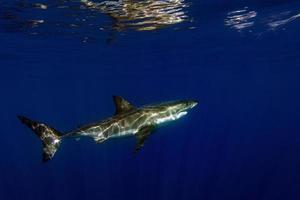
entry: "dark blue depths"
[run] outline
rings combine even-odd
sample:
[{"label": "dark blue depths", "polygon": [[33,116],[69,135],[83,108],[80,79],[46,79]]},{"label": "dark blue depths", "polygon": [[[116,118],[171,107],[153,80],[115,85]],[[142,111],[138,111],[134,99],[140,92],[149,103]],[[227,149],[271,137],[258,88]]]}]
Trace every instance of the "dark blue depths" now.
[{"label": "dark blue depths", "polygon": [[[19,199],[158,199],[194,199],[213,200],[228,199],[295,200],[300,199],[300,78],[300,51],[299,24],[300,4],[296,1],[251,1],[201,1],[192,3],[187,9],[192,21],[152,31],[123,30],[119,31],[103,31],[81,28],[73,35],[68,33],[68,29],[51,25],[34,34],[30,27],[11,22],[5,17],[1,18],[0,49],[1,129],[0,150],[1,154],[0,171],[0,199],[6,200]],[[181,120],[158,129],[146,142],[144,148],[136,155],[131,155],[135,142],[134,138],[115,139],[97,146],[92,140],[84,138],[79,141],[65,140],[52,161],[41,163],[41,144],[34,134],[17,120],[16,115],[21,114],[49,124],[62,131],[68,131],[79,125],[109,117],[115,112],[111,97],[115,94],[120,95],[138,106],[149,103],[188,98],[198,99],[201,103]],[[48,15],[46,11],[42,16],[53,22],[63,20],[60,15]],[[110,24],[110,19],[104,15],[99,15],[99,23]],[[236,11],[243,12],[246,21],[239,21]],[[20,11],[23,17],[32,14],[25,9]],[[2,13],[13,5],[1,8]]]}]

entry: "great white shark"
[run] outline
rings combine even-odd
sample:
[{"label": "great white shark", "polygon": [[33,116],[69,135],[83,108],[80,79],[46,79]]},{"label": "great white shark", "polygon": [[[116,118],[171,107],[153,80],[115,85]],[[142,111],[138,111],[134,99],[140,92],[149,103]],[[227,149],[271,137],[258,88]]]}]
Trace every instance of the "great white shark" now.
[{"label": "great white shark", "polygon": [[41,139],[43,146],[43,162],[52,159],[64,138],[73,137],[77,138],[85,136],[93,138],[97,143],[101,143],[111,138],[116,138],[126,136],[135,136],[137,140],[134,152],[139,151],[148,137],[159,125],[167,122],[176,120],[187,114],[187,111],[196,106],[199,102],[192,100],[185,100],[169,102],[152,105],[148,105],[137,108],[120,96],[113,96],[116,109],[115,114],[109,118],[99,122],[86,125],[64,134],[46,124],[34,121],[23,116],[18,116],[21,122],[29,127]]}]

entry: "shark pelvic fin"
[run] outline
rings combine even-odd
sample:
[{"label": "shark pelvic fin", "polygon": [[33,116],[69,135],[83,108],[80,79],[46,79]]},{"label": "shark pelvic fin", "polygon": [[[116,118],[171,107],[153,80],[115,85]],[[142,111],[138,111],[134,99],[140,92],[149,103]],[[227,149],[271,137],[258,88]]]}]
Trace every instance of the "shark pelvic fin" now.
[{"label": "shark pelvic fin", "polygon": [[126,112],[135,108],[135,107],[126,100],[123,98],[119,96],[113,96],[113,98],[115,105],[116,108],[115,115],[125,112]]},{"label": "shark pelvic fin", "polygon": [[155,127],[153,126],[146,126],[142,128],[141,128],[136,135],[137,142],[133,153],[137,153],[143,146],[145,141],[148,137],[154,130]]}]

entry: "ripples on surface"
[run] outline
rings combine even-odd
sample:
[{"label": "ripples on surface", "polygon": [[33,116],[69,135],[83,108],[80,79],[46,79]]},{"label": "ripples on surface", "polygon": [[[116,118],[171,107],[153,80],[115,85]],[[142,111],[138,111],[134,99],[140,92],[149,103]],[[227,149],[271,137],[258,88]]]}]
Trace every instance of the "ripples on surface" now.
[{"label": "ripples on surface", "polygon": [[[197,27],[203,25],[189,23],[191,16],[188,16],[189,4],[184,0],[134,0],[112,1],[88,0],[75,0],[71,1],[65,0],[19,0],[17,1],[7,1],[0,4],[0,29],[10,32],[24,32],[33,35],[50,35],[57,36],[68,35],[66,36],[74,35],[79,37],[85,41],[92,40],[101,37],[115,37],[116,32],[122,32],[126,30],[147,31],[155,30],[171,26],[174,30],[182,27],[189,28]],[[229,27],[240,32],[254,32],[259,33],[269,31],[283,30],[300,19],[300,3],[295,2],[265,7],[255,6],[255,9],[250,5],[227,12],[223,18],[217,20],[224,20],[224,26]],[[198,23],[203,15],[198,14]],[[206,8],[196,9],[200,11]],[[110,35],[104,34],[100,34],[106,32]],[[189,22],[183,25],[185,21]],[[217,14],[213,16],[221,16]],[[214,26],[217,24],[209,24]]]},{"label": "ripples on surface", "polygon": [[34,3],[27,1],[8,2],[0,5],[0,28],[10,32],[26,32],[33,35],[44,34],[52,35],[63,34],[67,35],[71,34],[84,35],[91,35],[95,37],[102,31],[110,30],[123,31],[128,29],[142,31],[153,30],[163,28],[167,26],[181,23],[188,20],[187,11],[188,4],[185,3],[184,0],[145,0],[101,1],[80,0],[74,1],[52,0],[54,1],[43,1],[43,3]]},{"label": "ripples on surface", "polygon": [[224,21],[224,25],[234,29],[240,32],[245,31],[253,32],[254,31],[258,32],[269,31],[275,31],[281,28],[283,29],[287,27],[289,23],[293,22],[300,19],[300,9],[299,11],[300,4],[295,2],[294,6],[289,6],[287,9],[285,6],[281,7],[275,7],[275,8],[256,11],[247,7],[240,9],[228,12],[226,17]]},{"label": "ripples on surface", "polygon": [[300,18],[300,12],[297,14],[295,14],[289,11],[285,12],[283,12],[276,16],[271,17],[273,18],[273,19],[269,21],[267,25],[273,30],[277,29],[278,28],[282,27],[293,21],[298,20],[296,19]]},{"label": "ripples on surface", "polygon": [[106,1],[99,3],[88,0],[81,0],[87,7],[92,9],[109,15],[114,21],[114,29],[121,30],[127,28],[132,28],[136,30],[142,31],[149,30],[154,30],[165,26],[179,23],[184,21],[188,19],[184,8],[188,6],[183,0],[151,0],[135,1],[131,0],[115,1]]},{"label": "ripples on surface", "polygon": [[89,20],[93,14],[89,13],[84,14],[80,8],[80,4],[75,4],[69,5],[69,3],[65,1],[54,1],[50,4],[42,3],[33,3],[26,1],[18,1],[0,5],[0,23],[1,29],[11,32],[24,32],[35,35],[38,34],[55,34],[59,33],[64,34],[76,34],[77,32],[76,27],[91,26],[91,20]]},{"label": "ripples on surface", "polygon": [[254,25],[254,19],[257,15],[257,12],[252,10],[249,11],[247,7],[244,8],[244,9],[232,11],[227,14],[227,18],[225,20],[225,25],[228,26],[229,26],[239,31],[250,27]]}]

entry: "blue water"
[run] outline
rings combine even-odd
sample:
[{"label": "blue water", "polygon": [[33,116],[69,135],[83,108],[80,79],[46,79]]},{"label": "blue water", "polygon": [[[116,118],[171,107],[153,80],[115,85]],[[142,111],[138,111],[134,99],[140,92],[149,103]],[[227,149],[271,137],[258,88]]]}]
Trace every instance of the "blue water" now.
[{"label": "blue water", "polygon": [[[170,25],[146,28],[147,30],[120,24],[108,14],[88,7],[83,7],[79,1],[32,1],[0,1],[0,53],[1,129],[0,150],[1,154],[0,169],[0,200],[27,199],[131,199],[152,199],[255,200],[300,200],[300,78],[300,40],[299,36],[300,14],[300,3],[296,1],[240,1],[236,0],[224,1],[217,0],[185,1],[182,10],[183,21]],[[52,161],[41,163],[41,143],[37,137],[17,120],[16,115],[21,114],[46,123],[62,131],[68,131],[80,125],[106,118],[115,113],[111,95],[120,95],[137,106],[157,102],[190,98],[199,100],[200,104],[182,119],[160,129],[147,140],[142,150],[136,155],[131,155],[135,144],[135,138],[114,139],[97,146],[91,139],[65,140]]]}]

